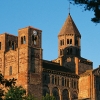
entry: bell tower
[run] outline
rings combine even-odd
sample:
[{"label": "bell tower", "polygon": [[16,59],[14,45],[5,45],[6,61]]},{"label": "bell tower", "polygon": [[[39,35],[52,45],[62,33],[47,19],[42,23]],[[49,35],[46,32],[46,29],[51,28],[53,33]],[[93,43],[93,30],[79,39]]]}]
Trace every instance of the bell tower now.
[{"label": "bell tower", "polygon": [[58,35],[58,58],[52,61],[59,63],[61,64],[59,65],[66,67],[70,69],[74,72],[77,73],[78,71],[79,58],[81,58],[81,42],[80,44],[81,40],[81,35],[78,30],[70,14],[70,12],[65,22],[60,31]]},{"label": "bell tower", "polygon": [[58,35],[58,42],[59,40],[58,45],[58,57],[65,56],[75,56],[80,57],[81,47],[80,43],[81,37],[81,36],[72,18],[70,14],[69,14],[67,19],[64,24],[59,34]]},{"label": "bell tower", "polygon": [[[19,63],[18,67],[19,66],[18,70],[19,74],[18,78],[19,77],[18,83],[20,84],[21,81],[19,80],[26,80],[23,82],[23,86],[27,88],[25,89],[29,92],[27,93],[31,93],[35,95],[40,99],[42,96],[42,77],[41,79],[42,75],[42,53],[41,38],[42,31],[33,27],[29,26],[18,30],[18,56],[19,54],[18,58]],[[28,86],[27,84],[28,82]]]}]

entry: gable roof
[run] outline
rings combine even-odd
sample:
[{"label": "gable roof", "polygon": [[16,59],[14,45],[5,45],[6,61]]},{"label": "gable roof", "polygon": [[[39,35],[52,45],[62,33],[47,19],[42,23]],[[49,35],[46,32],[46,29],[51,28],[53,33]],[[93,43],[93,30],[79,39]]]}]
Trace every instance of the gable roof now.
[{"label": "gable roof", "polygon": [[65,66],[60,66],[59,63],[53,63],[55,62],[43,60],[43,68],[52,70],[64,72],[75,73],[73,72],[69,69],[64,67]]},{"label": "gable roof", "polygon": [[80,37],[81,37],[81,35],[76,26],[70,14],[69,13],[68,17],[65,22],[61,30],[60,29],[60,34],[59,32],[58,37],[60,35],[71,34],[76,35]]}]

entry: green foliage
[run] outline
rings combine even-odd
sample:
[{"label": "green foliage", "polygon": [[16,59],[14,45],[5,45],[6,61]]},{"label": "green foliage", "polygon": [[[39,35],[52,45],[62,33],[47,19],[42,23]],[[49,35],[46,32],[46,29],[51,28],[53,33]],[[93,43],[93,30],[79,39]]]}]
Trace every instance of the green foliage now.
[{"label": "green foliage", "polygon": [[27,95],[25,98],[25,100],[38,100],[32,95]]},{"label": "green foliage", "polygon": [[3,75],[0,73],[0,100],[2,100],[3,96],[4,96],[5,90],[15,85],[16,81],[16,79],[12,78],[14,79],[8,79],[10,80],[5,79]]},{"label": "green foliage", "polygon": [[71,3],[80,5],[80,6],[84,5],[84,10],[90,10],[88,11],[92,10],[94,13],[94,15],[95,17],[91,19],[92,21],[96,23],[100,23],[100,0],[70,0],[71,2]]},{"label": "green foliage", "polygon": [[12,88],[11,86],[5,94],[5,100],[23,100],[25,96],[26,92],[25,89],[23,89],[20,85],[19,87],[15,86],[12,86]]},{"label": "green foliage", "polygon": [[54,96],[50,96],[49,94],[46,94],[46,96],[43,96],[42,100],[56,100]]}]

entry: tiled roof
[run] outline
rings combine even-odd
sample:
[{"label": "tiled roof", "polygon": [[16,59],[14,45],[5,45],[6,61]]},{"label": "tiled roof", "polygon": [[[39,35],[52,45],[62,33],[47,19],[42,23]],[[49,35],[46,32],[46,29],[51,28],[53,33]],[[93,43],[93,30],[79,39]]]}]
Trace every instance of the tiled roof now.
[{"label": "tiled roof", "polygon": [[65,66],[60,66],[59,64],[49,61],[47,61],[43,60],[43,68],[53,70],[65,72],[73,73],[70,69],[63,67]]},{"label": "tiled roof", "polygon": [[60,35],[69,34],[73,34],[74,36],[74,34],[81,37],[81,35],[78,30],[70,14],[69,13],[68,17],[65,22],[59,34],[58,33],[58,37]]}]

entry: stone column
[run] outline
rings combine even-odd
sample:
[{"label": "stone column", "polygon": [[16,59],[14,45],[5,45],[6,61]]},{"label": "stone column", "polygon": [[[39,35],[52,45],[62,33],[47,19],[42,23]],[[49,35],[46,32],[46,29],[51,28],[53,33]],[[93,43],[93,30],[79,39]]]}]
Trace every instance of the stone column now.
[{"label": "stone column", "polygon": [[52,75],[50,75],[50,84],[52,84]]},{"label": "stone column", "polygon": [[59,93],[60,100],[62,100],[62,90],[60,88]]}]

